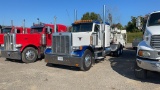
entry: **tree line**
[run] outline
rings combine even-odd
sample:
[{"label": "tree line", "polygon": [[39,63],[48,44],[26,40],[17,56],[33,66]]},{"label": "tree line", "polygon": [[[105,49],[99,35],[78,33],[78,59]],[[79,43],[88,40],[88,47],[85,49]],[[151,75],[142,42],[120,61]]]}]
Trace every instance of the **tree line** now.
[{"label": "tree line", "polygon": [[[131,20],[127,23],[128,24],[124,26],[123,27],[121,23],[114,23],[112,22],[113,18],[112,14],[110,13],[108,13],[107,17],[106,22],[109,22],[111,26],[111,28],[113,28],[118,27],[116,28],[123,30],[121,29],[126,29],[128,33],[129,32],[137,32],[141,31],[137,29],[139,28],[136,27],[136,18],[138,17],[131,16]],[[93,12],[88,12],[84,14],[83,15],[81,19],[82,20],[97,20],[101,22],[102,22],[102,19],[100,15]],[[141,19],[143,19],[142,16]]]}]

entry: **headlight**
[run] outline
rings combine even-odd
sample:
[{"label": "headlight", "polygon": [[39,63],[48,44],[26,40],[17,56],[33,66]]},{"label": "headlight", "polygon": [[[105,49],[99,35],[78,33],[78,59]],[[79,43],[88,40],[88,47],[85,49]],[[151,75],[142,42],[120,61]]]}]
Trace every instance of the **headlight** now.
[{"label": "headlight", "polygon": [[15,47],[17,48],[22,47],[22,44],[16,44]]},{"label": "headlight", "polygon": [[145,57],[146,58],[151,56],[149,55],[151,55],[149,51],[146,51],[140,50],[139,49],[138,54],[140,57]]},{"label": "headlight", "polygon": [[1,44],[1,47],[4,47],[4,44]]},{"label": "headlight", "polygon": [[75,50],[82,50],[84,48],[81,46],[72,46],[72,49]]}]

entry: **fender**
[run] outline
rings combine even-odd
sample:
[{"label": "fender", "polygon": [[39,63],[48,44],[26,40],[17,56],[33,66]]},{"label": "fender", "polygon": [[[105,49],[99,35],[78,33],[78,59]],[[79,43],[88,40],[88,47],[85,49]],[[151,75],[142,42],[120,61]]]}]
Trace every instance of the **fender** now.
[{"label": "fender", "polygon": [[72,51],[72,55],[76,55],[78,57],[82,57],[86,49],[89,49],[93,54],[93,48],[90,46],[81,46],[84,48],[81,50]]},{"label": "fender", "polygon": [[20,52],[23,52],[25,48],[30,47],[35,47],[33,48],[37,49],[39,55],[40,50],[41,49],[32,44],[28,44],[30,45],[23,46],[21,47]]},{"label": "fender", "polygon": [[138,50],[142,49],[143,50],[148,50],[152,51],[153,50],[151,46],[149,46],[144,40],[142,41],[138,44],[137,49]]}]

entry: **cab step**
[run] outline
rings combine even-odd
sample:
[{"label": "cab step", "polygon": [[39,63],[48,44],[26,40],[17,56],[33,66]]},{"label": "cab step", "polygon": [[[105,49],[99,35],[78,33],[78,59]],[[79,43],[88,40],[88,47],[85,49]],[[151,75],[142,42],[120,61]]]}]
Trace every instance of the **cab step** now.
[{"label": "cab step", "polygon": [[100,60],[105,58],[103,57],[96,57],[98,58],[94,58]]}]

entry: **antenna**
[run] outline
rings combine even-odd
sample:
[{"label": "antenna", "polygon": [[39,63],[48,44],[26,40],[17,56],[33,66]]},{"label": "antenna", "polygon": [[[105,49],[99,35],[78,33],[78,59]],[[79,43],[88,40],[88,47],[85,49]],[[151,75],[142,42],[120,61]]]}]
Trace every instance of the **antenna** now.
[{"label": "antenna", "polygon": [[70,16],[67,9],[66,10],[70,23],[72,23]]}]

